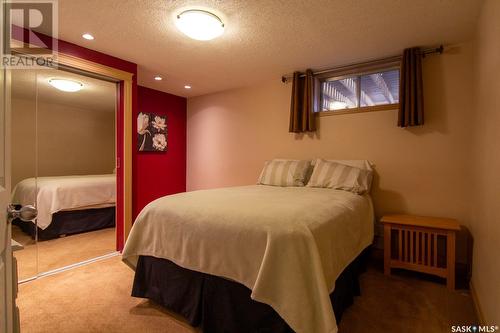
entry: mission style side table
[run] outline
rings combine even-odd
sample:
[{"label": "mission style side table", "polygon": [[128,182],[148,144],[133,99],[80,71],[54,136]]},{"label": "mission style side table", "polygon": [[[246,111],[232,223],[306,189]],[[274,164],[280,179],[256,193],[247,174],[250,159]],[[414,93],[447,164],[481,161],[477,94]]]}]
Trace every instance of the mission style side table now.
[{"label": "mission style side table", "polygon": [[454,219],[405,215],[387,215],[382,217],[381,221],[384,226],[384,272],[387,276],[391,274],[391,268],[401,268],[435,275],[446,279],[448,289],[455,290],[455,234],[460,228],[458,221]]}]

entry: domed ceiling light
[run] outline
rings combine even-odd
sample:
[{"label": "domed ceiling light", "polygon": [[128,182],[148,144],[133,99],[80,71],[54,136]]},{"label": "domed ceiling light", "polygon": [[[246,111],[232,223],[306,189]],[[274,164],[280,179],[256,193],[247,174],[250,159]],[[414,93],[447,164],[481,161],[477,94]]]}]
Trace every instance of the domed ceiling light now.
[{"label": "domed ceiling light", "polygon": [[203,10],[194,9],[192,10],[187,10],[177,15],[176,25],[179,30],[192,39],[204,41],[211,40],[218,37],[224,33],[224,24],[220,18],[213,13]]},{"label": "domed ceiling light", "polygon": [[76,92],[82,89],[83,89],[83,84],[79,82],[71,80],[63,79],[50,79],[48,82],[49,84],[59,90],[66,92]]}]

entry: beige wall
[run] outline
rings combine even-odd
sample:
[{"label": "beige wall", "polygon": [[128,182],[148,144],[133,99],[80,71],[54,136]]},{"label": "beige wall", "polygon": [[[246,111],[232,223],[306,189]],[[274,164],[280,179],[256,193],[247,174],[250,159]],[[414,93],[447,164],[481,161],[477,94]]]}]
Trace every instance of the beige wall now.
[{"label": "beige wall", "polygon": [[474,239],[473,282],[486,324],[500,324],[500,268],[497,257],[500,251],[500,155],[498,147],[500,140],[500,0],[486,0],[478,25],[477,40],[448,48],[444,55],[425,57],[424,65],[426,125],[420,128],[402,129],[396,127],[397,111],[390,111],[321,117],[317,136],[300,136],[288,133],[288,115],[291,86],[280,84],[279,79],[259,85],[188,99],[188,153],[187,186],[188,190],[255,183],[264,161],[275,157],[294,158],[324,157],[342,159],[368,159],[375,163],[377,176],[372,193],[377,216],[390,212],[399,212],[454,217],[470,228]]},{"label": "beige wall", "polygon": [[477,87],[475,133],[475,151],[474,186],[471,197],[474,203],[473,208],[472,231],[474,238],[474,247],[473,282],[486,323],[491,325],[500,323],[500,266],[498,257],[500,253],[500,154],[499,146],[500,142],[500,8],[500,0],[489,0],[484,3],[478,26],[477,55],[476,61],[477,69],[476,83]]},{"label": "beige wall", "polygon": [[36,171],[35,160],[36,156],[35,141],[38,145],[38,176],[51,176],[110,173],[114,170],[115,144],[115,112],[96,111],[55,104],[39,103],[37,120],[35,120],[35,102],[24,99],[12,99],[12,183],[17,184],[20,180],[34,176]]},{"label": "beige wall", "polygon": [[403,129],[396,127],[397,111],[381,111],[357,114],[320,117],[318,134],[312,137],[288,134],[288,122],[291,84],[283,85],[279,79],[256,86],[188,99],[188,155],[187,186],[188,190],[255,183],[265,160],[277,157],[294,158],[310,158],[319,157],[343,159],[368,159],[374,163],[378,175],[372,192],[378,217],[386,212],[403,212],[459,218],[465,224],[469,225],[469,176],[471,159],[472,77],[471,68],[473,51],[472,44],[457,45],[441,56],[429,56],[424,59],[426,124],[423,128]]}]

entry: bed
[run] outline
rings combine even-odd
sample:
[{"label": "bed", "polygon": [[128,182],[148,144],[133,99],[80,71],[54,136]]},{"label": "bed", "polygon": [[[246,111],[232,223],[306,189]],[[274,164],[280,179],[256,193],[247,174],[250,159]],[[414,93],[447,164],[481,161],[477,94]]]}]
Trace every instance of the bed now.
[{"label": "bed", "polygon": [[18,183],[12,193],[12,202],[17,205],[28,205],[36,203],[38,214],[36,225],[30,222],[14,221],[22,230],[33,236],[37,234],[39,239],[50,239],[65,235],[100,229],[115,226],[116,180],[116,174],[106,174],[104,175],[89,175],[29,178]]},{"label": "bed", "polygon": [[[336,332],[335,299],[348,299],[355,293],[360,255],[373,241],[373,206],[369,195],[359,195],[344,191],[321,188],[254,185],[188,192],[157,199],[145,207],[136,219],[123,252],[123,261],[136,270],[132,296],[149,298],[183,315],[194,325],[202,325],[205,332]],[[250,328],[241,323],[246,322],[258,326]]]}]

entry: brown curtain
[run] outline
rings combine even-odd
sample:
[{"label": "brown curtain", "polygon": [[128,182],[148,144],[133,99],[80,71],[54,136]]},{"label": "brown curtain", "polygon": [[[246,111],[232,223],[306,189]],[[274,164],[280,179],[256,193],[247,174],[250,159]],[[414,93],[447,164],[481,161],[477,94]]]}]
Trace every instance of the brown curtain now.
[{"label": "brown curtain", "polygon": [[316,131],[316,126],[315,117],[313,107],[313,100],[314,96],[313,92],[314,84],[313,74],[312,70],[308,69],[303,77],[301,72],[294,72],[293,79],[290,115],[289,132],[299,133],[303,132]]},{"label": "brown curtain", "polygon": [[423,89],[422,74],[422,56],[420,48],[416,47],[405,49],[402,60],[400,75],[399,111],[398,122],[398,127],[403,127],[423,125],[424,123]]}]

